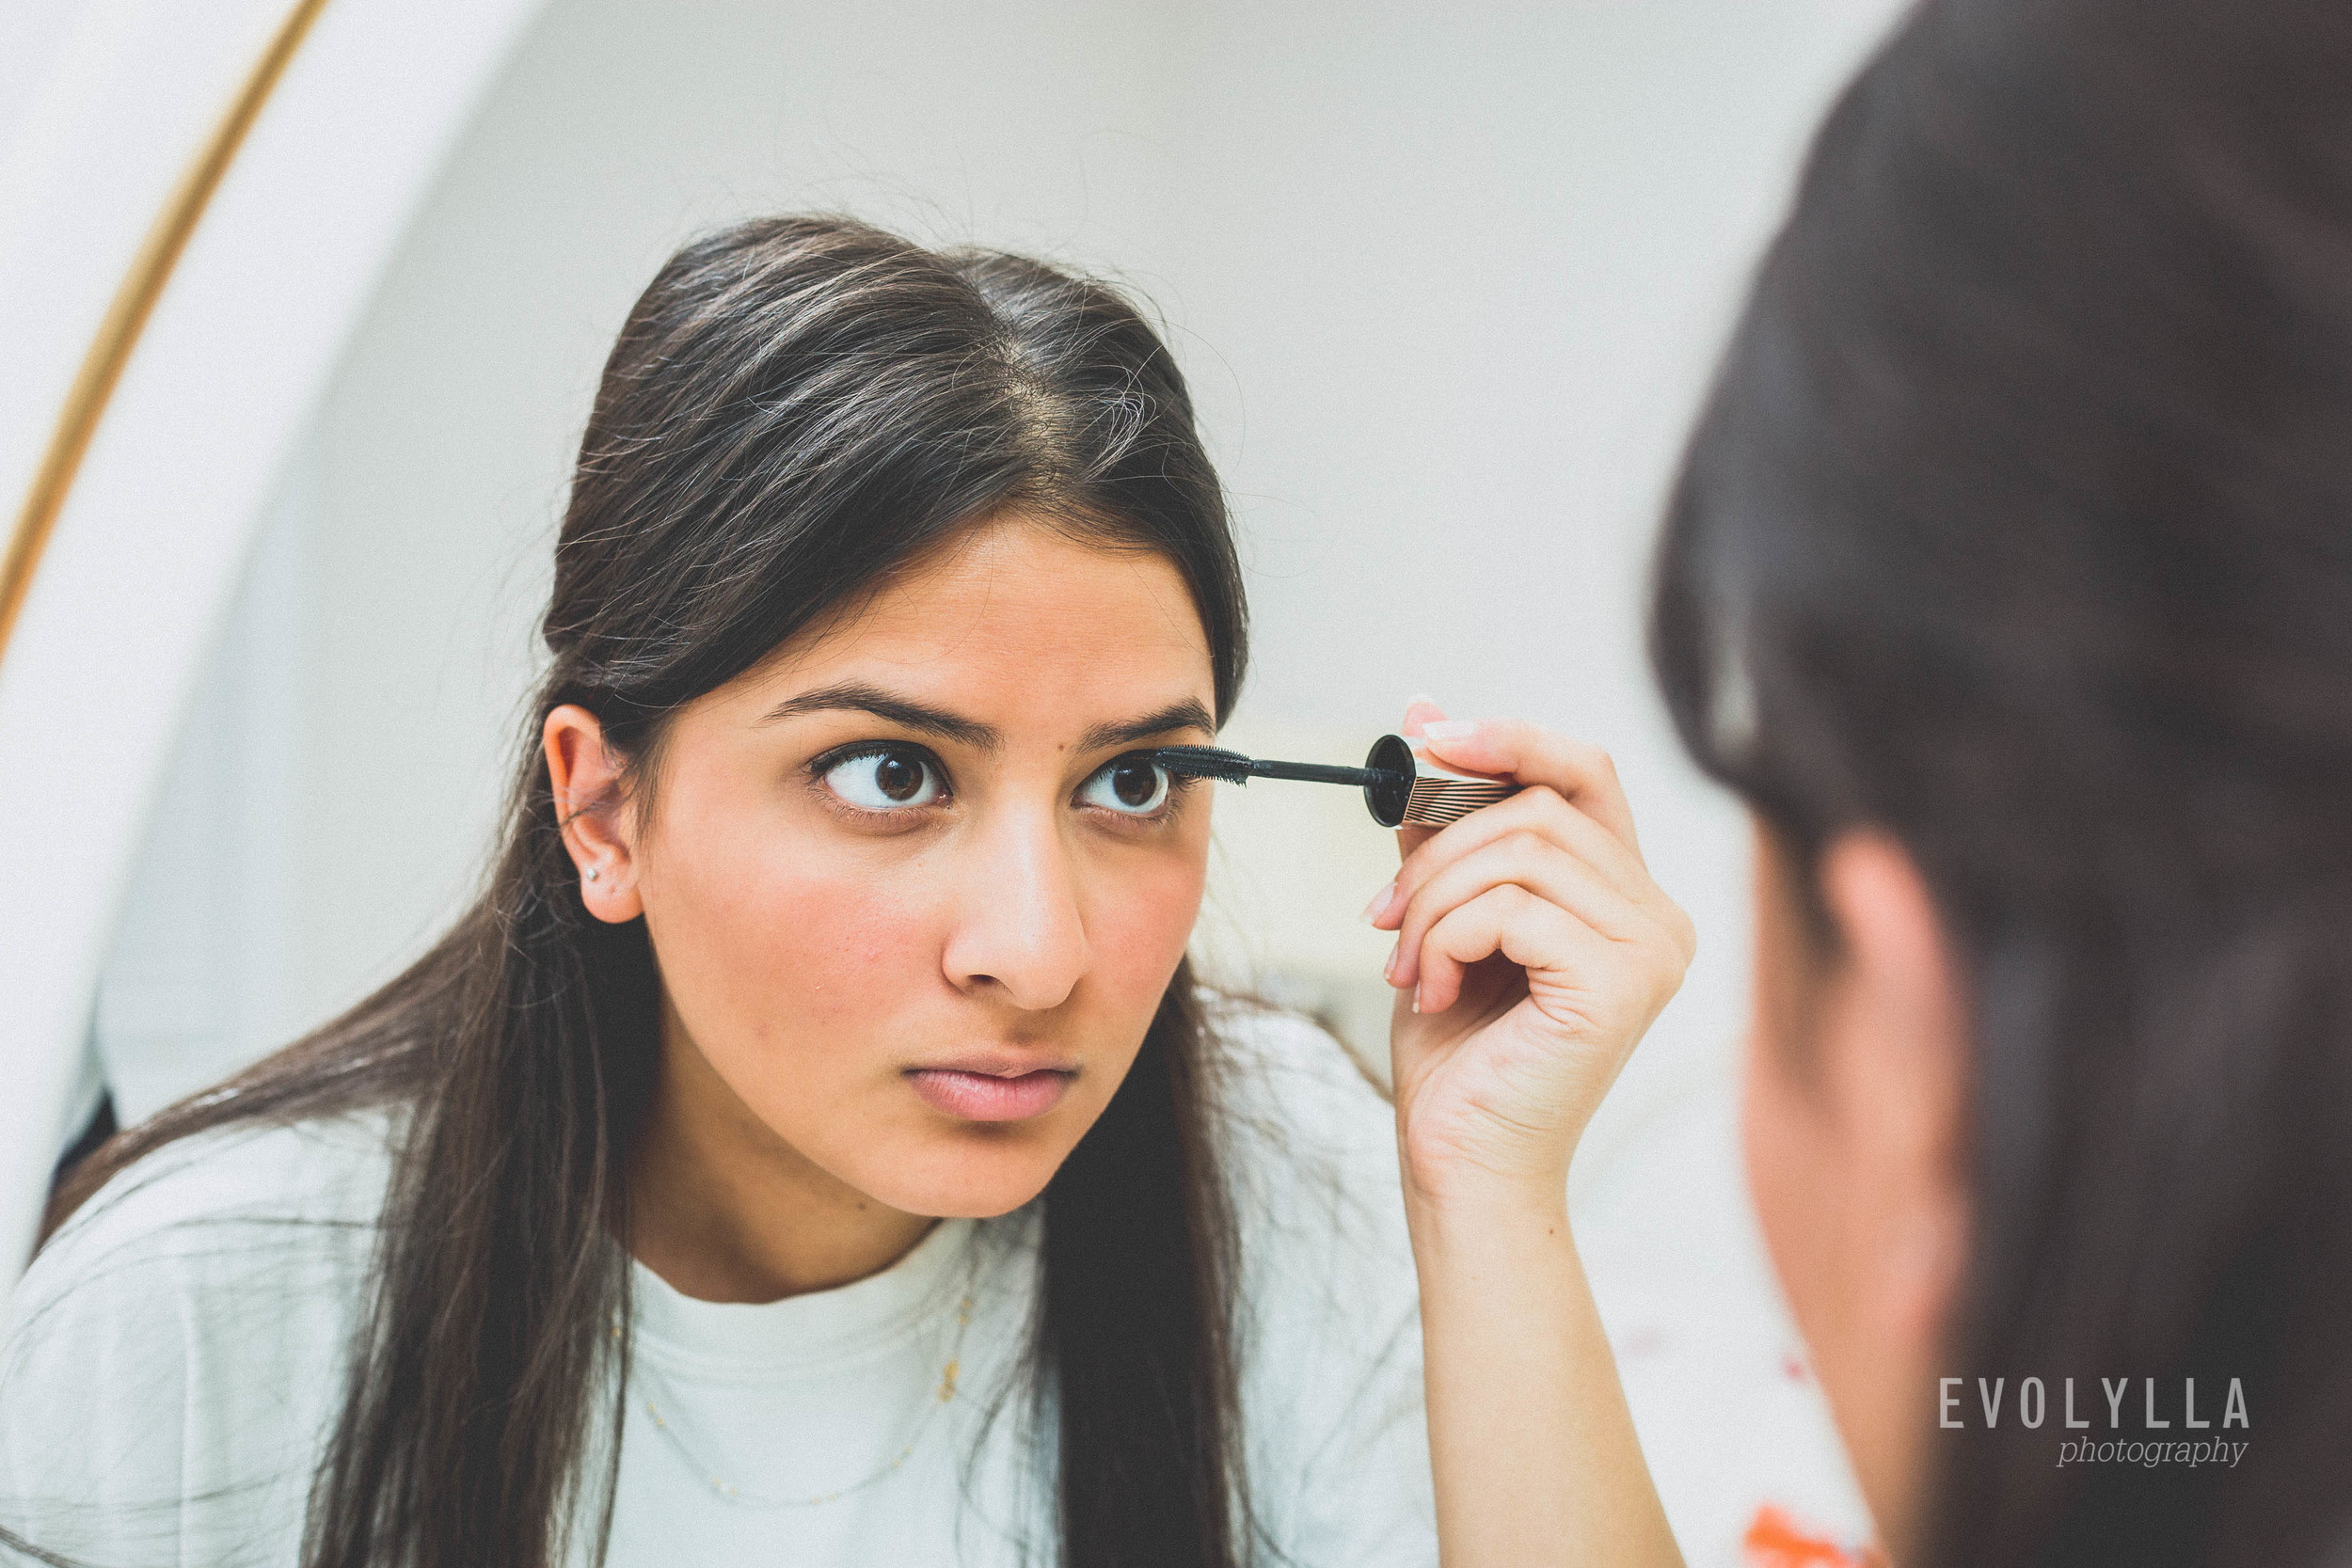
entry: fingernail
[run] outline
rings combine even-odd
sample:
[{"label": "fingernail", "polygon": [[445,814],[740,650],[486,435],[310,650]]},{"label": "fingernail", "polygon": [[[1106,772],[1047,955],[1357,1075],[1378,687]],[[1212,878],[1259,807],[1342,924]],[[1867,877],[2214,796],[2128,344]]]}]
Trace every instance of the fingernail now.
[{"label": "fingernail", "polygon": [[1442,720],[1423,725],[1423,734],[1425,737],[1441,741],[1467,738],[1478,733],[1482,726],[1479,721],[1468,720]]},{"label": "fingernail", "polygon": [[1422,1012],[1422,987],[1417,984],[1413,990],[1411,1005],[1411,1011],[1416,1014]]},{"label": "fingernail", "polygon": [[1365,923],[1375,926],[1387,911],[1396,893],[1396,885],[1393,879],[1376,894],[1363,911],[1360,917]]},{"label": "fingernail", "polygon": [[1406,706],[1407,710],[1418,705],[1443,706],[1435,696],[1423,693],[1408,698]]},{"label": "fingernail", "polygon": [[1384,964],[1384,978],[1391,981],[1401,955],[1401,935]]}]

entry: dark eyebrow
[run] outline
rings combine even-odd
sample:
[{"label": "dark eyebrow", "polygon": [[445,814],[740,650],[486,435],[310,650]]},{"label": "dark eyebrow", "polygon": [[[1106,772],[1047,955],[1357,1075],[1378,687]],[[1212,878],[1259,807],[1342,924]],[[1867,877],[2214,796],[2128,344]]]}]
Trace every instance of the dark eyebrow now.
[{"label": "dark eyebrow", "polygon": [[[992,726],[860,683],[846,683],[801,693],[779,704],[764,716],[764,723],[820,711],[861,711],[923,734],[991,751],[1001,747],[1001,734]],[[1125,745],[1173,732],[1193,729],[1215,733],[1214,719],[1200,702],[1186,698],[1135,720],[1094,725],[1080,739],[1081,752],[1094,752]]]},{"label": "dark eyebrow", "polygon": [[1131,721],[1094,725],[1080,741],[1081,752],[1092,752],[1128,744],[1182,730],[1196,729],[1214,734],[1216,725],[1208,710],[1197,700],[1185,699]]},{"label": "dark eyebrow", "polygon": [[764,716],[763,723],[816,712],[843,710],[861,711],[923,734],[989,751],[999,749],[1002,736],[991,725],[903,698],[862,683],[847,683],[801,693],[779,704]]}]

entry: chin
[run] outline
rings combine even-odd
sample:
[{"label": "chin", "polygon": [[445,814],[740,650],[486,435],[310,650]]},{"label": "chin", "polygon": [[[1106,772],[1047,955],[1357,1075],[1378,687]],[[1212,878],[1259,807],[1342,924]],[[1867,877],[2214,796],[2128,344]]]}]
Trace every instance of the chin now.
[{"label": "chin", "polygon": [[935,1218],[992,1219],[1015,1211],[1041,1195],[1070,1152],[1056,1140],[1050,1147],[1034,1138],[1009,1138],[995,1131],[978,1135],[960,1131],[941,1136],[924,1138],[925,1147],[876,1172],[872,1181],[856,1183],[869,1196],[899,1212]]}]

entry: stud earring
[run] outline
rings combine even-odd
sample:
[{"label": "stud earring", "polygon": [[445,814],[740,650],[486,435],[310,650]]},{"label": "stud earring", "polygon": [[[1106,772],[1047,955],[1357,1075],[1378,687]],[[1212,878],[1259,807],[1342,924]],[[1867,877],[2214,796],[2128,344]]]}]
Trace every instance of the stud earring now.
[{"label": "stud earring", "polygon": [[598,880],[601,874],[600,867],[591,866],[586,872],[586,880],[593,882]]}]

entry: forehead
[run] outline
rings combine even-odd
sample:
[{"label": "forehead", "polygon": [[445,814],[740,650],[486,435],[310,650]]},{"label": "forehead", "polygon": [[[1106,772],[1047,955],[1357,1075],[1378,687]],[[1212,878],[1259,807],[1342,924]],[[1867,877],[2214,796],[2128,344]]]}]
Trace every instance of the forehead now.
[{"label": "forehead", "polygon": [[1212,658],[1202,626],[1182,575],[1167,558],[1152,551],[1109,547],[1071,538],[1048,526],[1016,517],[977,528],[897,575],[858,604],[795,639],[763,673],[762,691],[774,696],[854,677],[972,710],[984,703],[998,719],[1081,707],[1067,718],[1087,724],[1135,707],[1191,697],[1208,704],[1214,684]]}]

